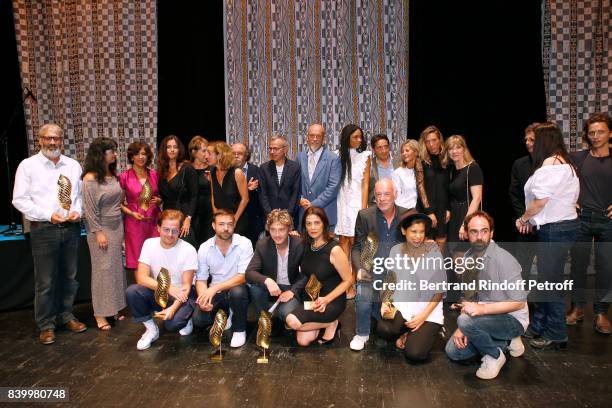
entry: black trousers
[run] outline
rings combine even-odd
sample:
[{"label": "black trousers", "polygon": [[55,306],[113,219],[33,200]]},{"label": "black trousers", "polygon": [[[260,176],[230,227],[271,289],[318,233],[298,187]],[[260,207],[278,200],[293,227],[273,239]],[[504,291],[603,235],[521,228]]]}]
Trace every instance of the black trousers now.
[{"label": "black trousers", "polygon": [[429,357],[430,352],[441,328],[439,324],[427,321],[423,323],[419,329],[413,332],[404,324],[406,321],[398,310],[393,320],[379,320],[377,324],[377,335],[382,338],[390,341],[394,341],[401,335],[405,333],[409,333],[403,351],[405,356],[409,361],[418,363],[426,361]]}]

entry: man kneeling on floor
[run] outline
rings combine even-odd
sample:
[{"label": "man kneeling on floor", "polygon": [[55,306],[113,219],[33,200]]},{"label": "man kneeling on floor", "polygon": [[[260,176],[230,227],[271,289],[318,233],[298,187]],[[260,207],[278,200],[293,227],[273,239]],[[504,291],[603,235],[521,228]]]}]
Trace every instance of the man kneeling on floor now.
[{"label": "man kneeling on floor", "polygon": [[[199,327],[207,327],[212,325],[216,312],[222,308],[228,315],[228,324],[234,329],[230,347],[242,347],[246,341],[247,308],[249,300],[245,277],[245,271],[253,255],[252,243],[249,239],[238,234],[234,234],[235,223],[234,212],[224,209],[219,209],[214,213],[212,225],[215,235],[202,244],[198,251],[198,260],[199,266],[196,278],[197,300],[197,305],[194,315],[194,326]],[[211,282],[207,284],[210,276]]]},{"label": "man kneeling on floor", "polygon": [[[529,317],[526,299],[528,292],[520,290],[490,290],[484,287],[475,293],[465,293],[466,297],[459,305],[461,312],[457,320],[457,329],[446,344],[446,353],[450,359],[456,361],[469,359],[478,356],[482,356],[482,363],[475,375],[482,379],[494,379],[506,362],[505,349],[514,357],[520,357],[525,351],[520,337],[525,331],[529,322]],[[474,262],[464,262],[465,265],[473,264],[475,269],[467,270],[460,278],[461,282],[484,280],[493,284],[499,284],[503,282],[513,283],[521,280],[521,267],[515,258],[508,252],[500,247],[493,240],[493,219],[484,211],[476,211],[465,218],[464,225],[472,248],[465,254],[464,259],[473,258]]]},{"label": "man kneeling on floor", "polygon": [[[193,328],[190,318],[195,306],[195,289],[192,285],[195,273],[198,267],[196,250],[192,245],[178,238],[185,215],[181,212],[176,210],[163,210],[157,223],[160,237],[147,239],[143,244],[135,277],[137,283],[130,286],[126,291],[127,302],[130,307],[135,321],[144,323],[146,330],[137,344],[137,350],[147,349],[159,336],[159,330],[152,317],[152,312],[157,311],[157,316],[162,318],[167,331],[178,331],[182,335],[187,335],[191,333]],[[168,305],[166,309],[157,304],[154,293],[157,288],[157,277],[163,267],[169,272],[170,281]]]}]

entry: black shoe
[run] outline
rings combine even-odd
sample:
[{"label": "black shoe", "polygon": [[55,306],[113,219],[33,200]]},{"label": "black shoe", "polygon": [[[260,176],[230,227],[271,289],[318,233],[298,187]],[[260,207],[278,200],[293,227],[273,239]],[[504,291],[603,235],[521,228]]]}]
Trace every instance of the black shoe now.
[{"label": "black shoe", "polygon": [[563,341],[561,342],[549,340],[542,337],[537,337],[539,338],[534,338],[529,341],[529,343],[532,347],[540,349],[547,349],[562,350],[567,348],[567,341]]},{"label": "black shoe", "polygon": [[527,339],[535,339],[540,337],[540,334],[533,332],[530,327],[528,327],[525,332],[522,336],[523,337]]},{"label": "black shoe", "polygon": [[319,345],[324,346],[328,346],[332,344],[335,340],[337,338],[339,338],[340,331],[341,327],[341,323],[339,322],[338,322],[336,330],[334,334],[333,338],[329,339],[322,338],[326,330],[322,330],[320,335],[319,335],[317,340]]}]

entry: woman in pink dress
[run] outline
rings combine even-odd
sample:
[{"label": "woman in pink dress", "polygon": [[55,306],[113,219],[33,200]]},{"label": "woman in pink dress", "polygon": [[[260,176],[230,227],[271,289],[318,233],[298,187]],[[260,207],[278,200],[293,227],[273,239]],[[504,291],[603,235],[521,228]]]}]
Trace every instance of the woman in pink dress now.
[{"label": "woman in pink dress", "polygon": [[128,146],[127,155],[132,167],[121,174],[119,178],[120,184],[125,193],[125,201],[121,207],[124,214],[126,269],[136,269],[138,265],[138,260],[143,243],[146,239],[159,236],[156,224],[160,212],[159,205],[160,201],[158,189],[158,177],[156,171],[150,168],[154,154],[149,146],[143,142],[133,142]]}]

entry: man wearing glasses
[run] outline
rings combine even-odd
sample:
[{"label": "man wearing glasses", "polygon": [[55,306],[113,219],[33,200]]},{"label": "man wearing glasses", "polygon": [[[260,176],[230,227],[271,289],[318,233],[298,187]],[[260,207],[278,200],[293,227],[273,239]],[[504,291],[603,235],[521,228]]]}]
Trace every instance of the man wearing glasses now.
[{"label": "man wearing glasses", "polygon": [[[137,350],[146,350],[159,336],[159,330],[153,319],[153,312],[157,312],[154,316],[163,319],[167,331],[178,331],[182,335],[189,335],[193,330],[193,324],[191,318],[195,305],[195,289],[193,285],[193,280],[198,267],[196,250],[192,245],[179,238],[180,228],[184,220],[184,214],[177,210],[168,209],[162,212],[157,222],[160,237],[145,239],[138,262],[138,267],[135,275],[137,284],[130,285],[126,291],[127,301],[135,321],[143,323],[145,327],[145,332],[137,344]],[[155,294],[158,284],[157,277],[163,267],[169,272],[170,279],[169,296],[166,309],[162,308],[155,300]]]},{"label": "man wearing glasses", "polygon": [[[55,343],[55,325],[63,325],[69,330],[76,333],[86,331],[86,326],[75,318],[72,312],[73,304],[78,288],[76,277],[80,234],[81,200],[81,167],[77,161],[61,154],[63,139],[63,130],[57,124],[44,124],[39,131],[39,140],[40,152],[22,161],[16,172],[12,203],[30,222],[31,227],[30,231],[35,280],[35,320],[40,331],[39,340],[44,345]],[[60,190],[60,183],[64,186]]]},{"label": "man wearing glasses", "polygon": [[261,189],[259,197],[263,212],[265,218],[274,209],[286,209],[292,217],[297,223],[298,215],[298,202],[301,184],[301,175],[300,166],[297,162],[287,158],[288,144],[286,139],[282,136],[273,136],[269,142],[269,147],[270,161],[261,165],[260,170],[261,175],[260,180],[260,187]]}]

